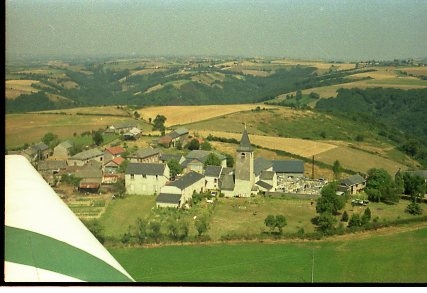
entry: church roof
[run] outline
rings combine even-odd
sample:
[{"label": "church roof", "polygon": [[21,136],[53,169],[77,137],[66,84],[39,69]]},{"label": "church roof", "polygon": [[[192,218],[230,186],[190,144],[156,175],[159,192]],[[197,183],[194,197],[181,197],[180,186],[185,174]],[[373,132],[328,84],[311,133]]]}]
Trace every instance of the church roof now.
[{"label": "church roof", "polygon": [[253,150],[253,148],[250,142],[248,134],[246,129],[244,129],[241,140],[240,139],[240,144],[238,148],[237,147],[237,151],[242,152],[252,152]]}]

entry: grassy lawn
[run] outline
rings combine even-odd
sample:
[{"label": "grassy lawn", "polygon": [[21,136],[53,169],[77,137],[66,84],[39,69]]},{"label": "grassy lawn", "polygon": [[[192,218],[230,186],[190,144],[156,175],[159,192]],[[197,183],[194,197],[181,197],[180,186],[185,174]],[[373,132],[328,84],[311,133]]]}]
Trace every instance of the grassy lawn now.
[{"label": "grassy lawn", "polygon": [[427,282],[427,276],[423,273],[427,268],[427,226],[422,227],[414,230],[388,234],[374,234],[369,237],[360,237],[356,235],[351,239],[341,239],[313,242],[278,243],[224,244],[193,246],[171,246],[152,248],[113,248],[109,249],[112,254],[134,278],[137,282],[224,282],[277,282],[281,283],[292,282],[311,282],[313,277],[313,282],[362,283],[366,282],[375,283],[423,283]]}]

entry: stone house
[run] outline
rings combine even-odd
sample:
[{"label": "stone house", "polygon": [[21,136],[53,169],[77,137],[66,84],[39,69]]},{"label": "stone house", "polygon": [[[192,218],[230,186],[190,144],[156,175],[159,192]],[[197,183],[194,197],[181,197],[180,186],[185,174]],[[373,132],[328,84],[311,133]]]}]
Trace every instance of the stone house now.
[{"label": "stone house", "polygon": [[102,163],[94,160],[90,161],[80,168],[78,168],[74,174],[77,178],[81,178],[79,185],[79,190],[82,192],[88,192],[93,193],[98,192],[99,188],[101,187],[103,175],[102,168]]},{"label": "stone house", "polygon": [[160,149],[156,148],[144,148],[146,149],[139,150],[127,156],[127,158],[130,162],[135,163],[160,163],[160,159],[161,153]]},{"label": "stone house", "polygon": [[104,160],[102,160],[106,163],[109,162],[115,158],[120,157],[121,157],[122,154],[126,152],[126,151],[123,147],[119,146],[113,146],[115,147],[111,147],[105,148],[104,153]]},{"label": "stone house", "polygon": [[138,128],[138,122],[136,121],[130,120],[132,121],[120,121],[115,123],[108,128],[108,132],[113,132],[119,134],[123,134],[129,131],[134,128]]},{"label": "stone house", "polygon": [[53,157],[55,157],[57,159],[62,159],[66,160],[70,156],[71,150],[73,146],[71,142],[67,140],[67,141],[62,142],[55,147],[54,148],[53,153]]},{"label": "stone house", "polygon": [[163,186],[170,180],[170,170],[167,164],[159,163],[128,163],[125,173],[125,181],[126,193],[128,194],[149,195],[158,194]]},{"label": "stone house", "polygon": [[352,195],[357,193],[363,190],[366,186],[366,180],[360,174],[356,174],[341,180],[340,182],[339,189],[342,191],[348,192]]},{"label": "stone house", "polygon": [[28,159],[31,163],[41,160],[43,160],[47,159],[50,155],[50,149],[45,143],[41,142],[31,146],[22,152],[22,155]]},{"label": "stone house", "polygon": [[78,153],[68,159],[67,162],[69,166],[82,166],[89,162],[90,161],[96,161],[101,163],[103,162],[104,154],[105,153],[100,150],[95,148]]},{"label": "stone house", "polygon": [[214,151],[196,150],[192,150],[185,156],[185,160],[182,164],[183,167],[188,171],[194,171],[199,173],[203,173],[204,167],[204,165],[210,154],[213,154],[219,158],[221,162],[221,166],[223,167],[227,167],[227,163],[226,158],[225,156],[219,153]]},{"label": "stone house", "polygon": [[125,159],[121,157],[117,157],[112,159],[105,164],[104,163],[103,169],[104,173],[113,174],[119,173],[118,172],[119,168],[121,164],[125,161]]}]

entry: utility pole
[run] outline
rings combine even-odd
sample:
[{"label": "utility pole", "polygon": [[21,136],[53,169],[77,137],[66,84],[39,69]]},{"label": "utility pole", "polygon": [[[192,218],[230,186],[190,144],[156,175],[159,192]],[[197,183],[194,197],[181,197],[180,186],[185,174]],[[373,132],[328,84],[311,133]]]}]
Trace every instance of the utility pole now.
[{"label": "utility pole", "polygon": [[314,154],[312,157],[312,179],[314,179]]}]

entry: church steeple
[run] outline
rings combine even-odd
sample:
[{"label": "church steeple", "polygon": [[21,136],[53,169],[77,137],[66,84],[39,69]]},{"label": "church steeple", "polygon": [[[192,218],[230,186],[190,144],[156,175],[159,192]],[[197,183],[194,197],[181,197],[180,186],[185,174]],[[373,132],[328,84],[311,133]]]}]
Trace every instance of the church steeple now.
[{"label": "church steeple", "polygon": [[253,148],[250,142],[246,128],[246,124],[243,132],[239,147],[237,149],[238,152],[252,152],[253,150]]}]

